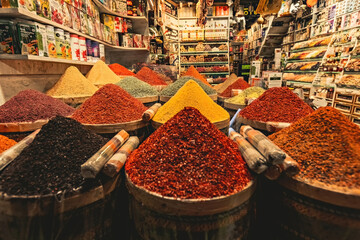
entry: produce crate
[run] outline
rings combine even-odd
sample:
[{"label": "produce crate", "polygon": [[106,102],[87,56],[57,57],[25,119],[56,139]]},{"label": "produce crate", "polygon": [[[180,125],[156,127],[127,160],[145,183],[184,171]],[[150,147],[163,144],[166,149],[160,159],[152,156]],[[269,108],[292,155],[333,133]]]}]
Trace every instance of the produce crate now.
[{"label": "produce crate", "polygon": [[355,98],[355,95],[347,93],[344,93],[336,92],[335,96],[335,100],[338,100],[344,102],[353,103]]},{"label": "produce crate", "polygon": [[352,105],[348,103],[339,102],[335,102],[334,104],[334,108],[335,108],[344,113],[350,114],[352,109]]},{"label": "produce crate", "polygon": [[359,117],[355,116],[352,116],[351,121],[359,126],[360,126],[360,115]]}]

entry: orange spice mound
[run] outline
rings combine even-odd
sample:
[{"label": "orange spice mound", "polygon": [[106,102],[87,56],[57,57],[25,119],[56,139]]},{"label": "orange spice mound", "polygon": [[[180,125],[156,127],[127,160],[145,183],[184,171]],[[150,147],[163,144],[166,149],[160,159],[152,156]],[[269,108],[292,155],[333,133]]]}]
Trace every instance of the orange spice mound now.
[{"label": "orange spice mound", "polygon": [[8,138],[8,137],[1,135],[0,136],[0,153],[1,153],[6,150],[10,148],[16,144],[17,142],[13,140]]},{"label": "orange spice mound", "polygon": [[108,65],[111,70],[117,75],[120,75],[133,76],[136,74],[132,72],[123,66],[117,63],[112,64]]},{"label": "orange spice mound", "polygon": [[197,71],[194,66],[191,65],[185,73],[184,76],[191,76],[202,81],[203,83],[208,84],[206,85],[213,87],[207,82],[206,78]]}]

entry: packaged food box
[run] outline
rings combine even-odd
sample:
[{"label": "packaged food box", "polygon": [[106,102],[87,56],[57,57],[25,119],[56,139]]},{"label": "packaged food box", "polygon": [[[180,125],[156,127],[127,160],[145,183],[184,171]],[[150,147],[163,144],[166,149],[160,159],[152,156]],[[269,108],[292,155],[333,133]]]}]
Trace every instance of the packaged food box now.
[{"label": "packaged food box", "polygon": [[62,4],[62,8],[64,19],[64,26],[66,26],[72,28],[73,28],[73,26],[71,14],[71,5],[67,4],[68,3],[64,3]]},{"label": "packaged food box", "polygon": [[89,34],[88,23],[87,15],[84,12],[80,11],[80,31],[85,34]]},{"label": "packaged food box", "polygon": [[138,34],[134,34],[133,37],[133,47],[137,48],[141,48],[143,44],[142,43],[142,35]]},{"label": "packaged food box", "polygon": [[100,22],[99,20],[95,20],[94,25],[94,37],[101,40],[102,38],[100,27],[101,27]]},{"label": "packaged food box", "polygon": [[80,53],[79,40],[79,36],[75,34],[70,34],[70,42],[71,54],[72,60],[76,60],[80,61]]},{"label": "packaged food box", "polygon": [[36,30],[36,34],[38,42],[39,56],[43,56],[48,57],[47,39],[46,32],[46,26],[42,24],[38,23],[35,23]]},{"label": "packaged food box", "polygon": [[18,1],[16,0],[1,0],[2,9],[3,8],[17,8],[18,6]]},{"label": "packaged food box", "polygon": [[47,25],[46,28],[47,45],[48,49],[48,53],[49,57],[56,58],[57,56],[56,49],[55,34],[55,30],[53,26]]},{"label": "packaged food box", "polygon": [[66,52],[66,59],[71,60],[72,60],[71,44],[70,43],[71,39],[70,34],[69,32],[64,32],[64,41]]},{"label": "packaged food box", "polygon": [[36,28],[34,24],[35,23],[27,22],[20,22],[16,24],[17,28],[18,37],[19,43],[20,53],[24,55],[38,55],[38,41],[36,35]]},{"label": "packaged food box", "polygon": [[36,5],[34,0],[18,0],[18,7],[22,9],[24,9],[30,12],[34,12],[35,14],[36,10]]},{"label": "packaged food box", "polygon": [[105,62],[105,46],[103,44],[99,44],[100,59],[101,60]]},{"label": "packaged food box", "polygon": [[36,2],[36,11],[37,15],[48,19],[51,19],[51,15],[50,4],[49,0],[35,0]]},{"label": "packaged food box", "polygon": [[99,60],[100,60],[100,54],[99,43],[95,41],[92,41],[92,58],[93,62],[95,62]]},{"label": "packaged food box", "polygon": [[59,28],[55,28],[55,40],[56,48],[57,58],[66,59],[66,50],[65,43],[64,30]]},{"label": "packaged food box", "polygon": [[87,56],[87,60],[88,62],[92,62],[92,41],[90,39],[86,39],[86,44]]},{"label": "packaged food box", "polygon": [[79,41],[80,57],[80,61],[87,61],[87,55],[86,42],[85,37],[79,37]]},{"label": "packaged food box", "polygon": [[72,6],[70,7],[71,9],[71,14],[73,29],[77,31],[80,31],[81,27],[80,18],[80,11],[76,8]]},{"label": "packaged food box", "polygon": [[14,24],[14,22],[5,20],[0,20],[0,54],[15,54],[16,43],[15,36],[15,32],[13,28]]},{"label": "packaged food box", "polygon": [[143,39],[143,47],[149,50],[150,48],[150,37],[148,36],[144,36],[142,37]]}]

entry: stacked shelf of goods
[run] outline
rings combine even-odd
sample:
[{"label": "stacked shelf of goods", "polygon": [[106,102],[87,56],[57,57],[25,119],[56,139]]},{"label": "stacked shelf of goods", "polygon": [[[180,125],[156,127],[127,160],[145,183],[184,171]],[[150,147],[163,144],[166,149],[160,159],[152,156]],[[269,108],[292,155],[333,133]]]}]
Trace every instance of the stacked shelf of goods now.
[{"label": "stacked shelf of goods", "polygon": [[[96,0],[79,2],[65,1],[56,1],[44,2],[41,9],[37,7],[39,1],[34,1],[33,7],[25,6],[25,2],[9,2],[9,6],[5,5],[0,9],[1,25],[2,32],[1,41],[4,43],[1,50],[0,59],[11,60],[29,60],[91,65],[101,57],[104,58],[105,50],[110,51],[148,51],[149,43],[148,37],[141,35],[147,26],[147,19],[143,16],[139,16],[135,17],[113,11]],[[128,31],[138,32],[139,34],[128,33]]]}]

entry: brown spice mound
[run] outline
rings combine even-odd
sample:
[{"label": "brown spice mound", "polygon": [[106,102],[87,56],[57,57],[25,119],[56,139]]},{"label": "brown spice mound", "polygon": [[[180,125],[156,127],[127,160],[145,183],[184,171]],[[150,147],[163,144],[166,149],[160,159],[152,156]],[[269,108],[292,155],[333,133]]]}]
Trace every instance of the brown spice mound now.
[{"label": "brown spice mound", "polygon": [[356,188],[360,188],[360,128],[355,124],[351,122],[342,114],[337,110],[331,107],[325,107],[319,109],[312,114],[303,118],[292,125],[291,126],[269,136],[272,141],[285,151],[295,160],[300,164],[301,170],[297,177],[309,180],[316,180],[326,184],[334,185],[342,187]]}]

